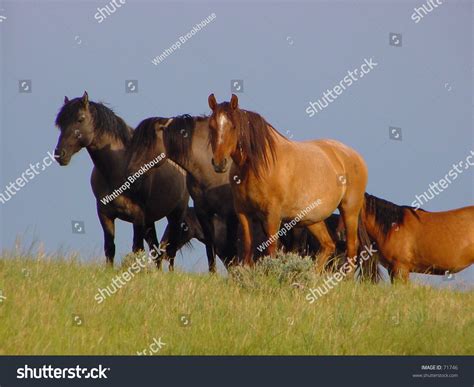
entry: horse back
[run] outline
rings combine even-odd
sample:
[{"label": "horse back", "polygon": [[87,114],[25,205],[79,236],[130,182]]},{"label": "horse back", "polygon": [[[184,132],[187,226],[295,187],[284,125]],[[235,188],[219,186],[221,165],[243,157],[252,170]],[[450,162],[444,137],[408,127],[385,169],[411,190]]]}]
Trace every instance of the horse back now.
[{"label": "horse back", "polygon": [[[317,140],[301,142],[296,142],[278,138],[275,150],[275,158],[260,177],[253,176],[245,181],[244,185],[233,184],[239,206],[246,206],[248,211],[266,213],[274,208],[279,208],[281,219],[292,219],[303,210],[320,202],[307,220],[309,224],[326,219],[342,201],[352,196],[358,200],[362,200],[367,180],[367,169],[361,156],[354,150],[338,141],[330,140]],[[238,168],[231,169],[231,175],[238,174]]]},{"label": "horse back", "polygon": [[406,227],[412,230],[414,243],[413,255],[420,261],[421,266],[433,266],[445,270],[458,271],[463,269],[474,262],[474,206],[471,206],[453,210],[440,212],[432,212],[418,211],[407,220]]}]

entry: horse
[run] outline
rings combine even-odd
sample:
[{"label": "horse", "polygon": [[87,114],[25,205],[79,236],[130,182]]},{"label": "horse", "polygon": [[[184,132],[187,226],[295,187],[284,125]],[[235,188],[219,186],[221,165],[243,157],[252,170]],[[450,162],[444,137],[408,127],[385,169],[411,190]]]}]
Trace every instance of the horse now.
[{"label": "horse", "polygon": [[[133,184],[129,184],[127,169],[130,156],[128,148],[133,140],[134,130],[110,109],[101,103],[90,101],[86,91],[83,96],[70,100],[66,96],[55,122],[60,131],[58,142],[55,151],[55,159],[62,166],[68,165],[73,155],[82,149],[86,148],[94,164],[91,176],[91,187],[97,203],[97,212],[104,236],[104,248],[107,266],[113,266],[115,251],[114,237],[115,233],[115,218],[133,223],[133,252],[143,250],[143,238],[158,255],[156,262],[160,269],[162,255],[155,231],[154,222],[164,217],[168,219],[168,232],[169,240],[165,239],[161,241],[166,245],[166,253],[170,261],[170,267],[172,271],[177,242],[188,205],[189,195],[186,187],[184,171],[167,160],[158,161],[159,166],[149,170]],[[128,189],[137,185],[140,189]],[[128,182],[128,187],[123,185]]]},{"label": "horse", "polygon": [[363,204],[368,175],[366,164],[361,156],[354,150],[335,140],[317,140],[302,142],[293,142],[281,134],[258,113],[240,109],[237,96],[233,93],[230,102],[217,103],[215,96],[211,94],[208,98],[208,103],[212,113],[209,120],[209,140],[213,154],[211,162],[216,173],[225,173],[230,169],[230,176],[237,176],[239,183],[230,178],[235,208],[243,233],[243,261],[245,265],[253,265],[251,220],[256,217],[262,222],[270,242],[268,249],[270,256],[275,256],[276,240],[270,237],[278,233],[281,221],[297,221],[298,225],[307,227],[309,231],[321,244],[321,252],[316,268],[321,272],[335,249],[335,244],[330,235],[324,221],[338,208],[345,226],[347,243],[347,274],[351,276],[356,265],[359,242],[360,211]]},{"label": "horse", "polygon": [[410,272],[428,274],[441,275],[460,271],[474,263],[474,206],[470,206],[453,210],[440,212],[430,212],[408,206],[400,206],[388,201],[366,193],[362,213],[362,219],[370,238],[376,242],[380,253],[380,262],[387,268],[392,282],[397,279],[407,282]]},{"label": "horse", "polygon": [[216,272],[215,254],[220,257],[226,267],[232,265],[237,255],[237,237],[238,221],[233,206],[232,195],[228,176],[216,173],[210,165],[212,155],[208,142],[208,117],[184,115],[170,118],[156,117],[150,118],[135,130],[135,136],[138,140],[131,144],[130,150],[133,155],[129,163],[132,169],[160,152],[164,143],[166,156],[187,171],[186,180],[187,186],[194,203],[195,214],[202,228],[210,272]]},{"label": "horse", "polygon": [[[235,243],[239,240],[238,223],[233,204],[231,187],[229,181],[229,173],[220,174],[215,172],[211,165],[212,151],[208,140],[209,132],[208,123],[210,117],[186,115],[168,118],[159,117],[151,118],[141,129],[141,140],[136,142],[136,146],[132,151],[134,157],[133,164],[139,164],[152,157],[160,151],[154,148],[163,142],[167,156],[187,171],[187,185],[194,202],[194,212],[200,223],[204,236],[204,240],[197,239],[205,244],[210,273],[215,271],[215,255],[220,256],[226,268],[235,263],[239,253],[239,245]],[[281,247],[286,251],[296,252],[302,255],[317,253],[320,247],[319,243],[303,229],[299,230],[295,229],[288,233],[287,237],[281,237]],[[254,222],[252,228],[257,236],[254,240],[252,250],[257,258],[263,256],[263,252],[258,250],[258,246],[266,240],[261,224]],[[333,240],[337,242],[335,232],[339,219],[335,214],[331,219],[331,229]],[[344,251],[340,247],[337,251]]]}]

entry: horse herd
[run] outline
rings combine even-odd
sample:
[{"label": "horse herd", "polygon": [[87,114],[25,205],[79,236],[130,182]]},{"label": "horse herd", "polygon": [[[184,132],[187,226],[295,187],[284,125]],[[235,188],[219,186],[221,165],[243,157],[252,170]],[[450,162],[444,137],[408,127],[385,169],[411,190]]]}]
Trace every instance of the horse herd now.
[{"label": "horse herd", "polygon": [[[443,212],[429,212],[395,204],[366,193],[368,173],[364,160],[355,150],[335,140],[291,141],[281,134],[260,115],[240,108],[237,96],[232,95],[230,102],[217,103],[213,93],[208,97],[211,116],[196,116],[184,115],[170,118],[154,117],[145,119],[134,130],[104,104],[90,101],[86,91],[83,96],[69,100],[67,96],[55,120],[60,133],[54,156],[60,165],[66,166],[74,154],[86,147],[94,165],[91,177],[92,190],[96,198],[98,215],[104,234],[104,247],[107,263],[113,265],[115,250],[114,237],[115,231],[114,222],[117,218],[133,224],[133,252],[144,250],[144,240],[157,254],[157,266],[166,256],[173,271],[175,253],[194,237],[204,243],[210,271],[216,272],[216,254],[227,267],[236,264],[251,265],[262,255],[275,256],[277,247],[304,255],[317,255],[316,270],[328,270],[333,255],[344,253],[352,267],[359,265],[359,272],[374,280],[378,277],[377,261],[387,268],[391,278],[407,279],[409,272],[439,274],[458,272],[474,262],[474,206]],[[166,156],[117,197],[106,203],[101,200],[122,185],[127,178],[162,153]],[[356,257],[370,243],[376,243],[379,252],[375,261],[363,262]],[[169,222],[162,238],[158,243],[154,222],[165,217]],[[288,229],[279,239],[281,227]],[[193,208],[188,206],[190,195],[193,201]],[[312,209],[300,216],[304,208]],[[165,253],[157,246],[165,246]],[[264,243],[266,249],[257,248]],[[337,208],[340,215],[333,214]]]}]

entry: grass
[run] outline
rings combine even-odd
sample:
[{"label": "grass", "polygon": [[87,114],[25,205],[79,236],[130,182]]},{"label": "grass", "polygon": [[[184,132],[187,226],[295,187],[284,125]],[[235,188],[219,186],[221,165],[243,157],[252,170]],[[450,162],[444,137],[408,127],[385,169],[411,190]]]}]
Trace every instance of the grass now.
[{"label": "grass", "polygon": [[[253,270],[238,267],[227,277],[178,272],[161,273],[149,268],[137,274],[124,286],[99,305],[94,297],[99,288],[104,288],[128,266],[114,270],[104,268],[102,264],[81,263],[75,259],[31,256],[4,257],[0,258],[0,288],[6,298],[0,305],[0,355],[57,355],[61,354],[104,355],[133,355],[149,346],[156,337],[166,344],[156,355],[455,355],[474,355],[474,292],[459,292],[416,285],[355,283],[345,280],[311,305],[305,298],[309,288],[322,283],[322,278],[315,275],[310,261],[294,256],[264,261]],[[189,315],[190,325],[184,326],[180,320],[182,314]],[[76,326],[73,315],[80,315],[75,319],[82,324]]]}]

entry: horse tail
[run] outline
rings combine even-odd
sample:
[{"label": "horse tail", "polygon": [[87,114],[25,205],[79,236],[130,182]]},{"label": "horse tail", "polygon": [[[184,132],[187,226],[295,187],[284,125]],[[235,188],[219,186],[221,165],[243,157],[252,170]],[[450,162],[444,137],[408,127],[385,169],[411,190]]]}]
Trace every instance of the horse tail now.
[{"label": "horse tail", "polygon": [[366,229],[364,222],[362,218],[362,211],[365,211],[366,201],[364,196],[364,203],[358,218],[358,227],[359,249],[359,257],[361,257],[359,262],[360,276],[361,279],[376,283],[380,281],[382,277],[382,274],[378,265],[379,259],[378,253],[372,254],[366,259],[362,259],[361,254],[362,251],[371,251],[370,247],[373,243],[370,238]]}]

